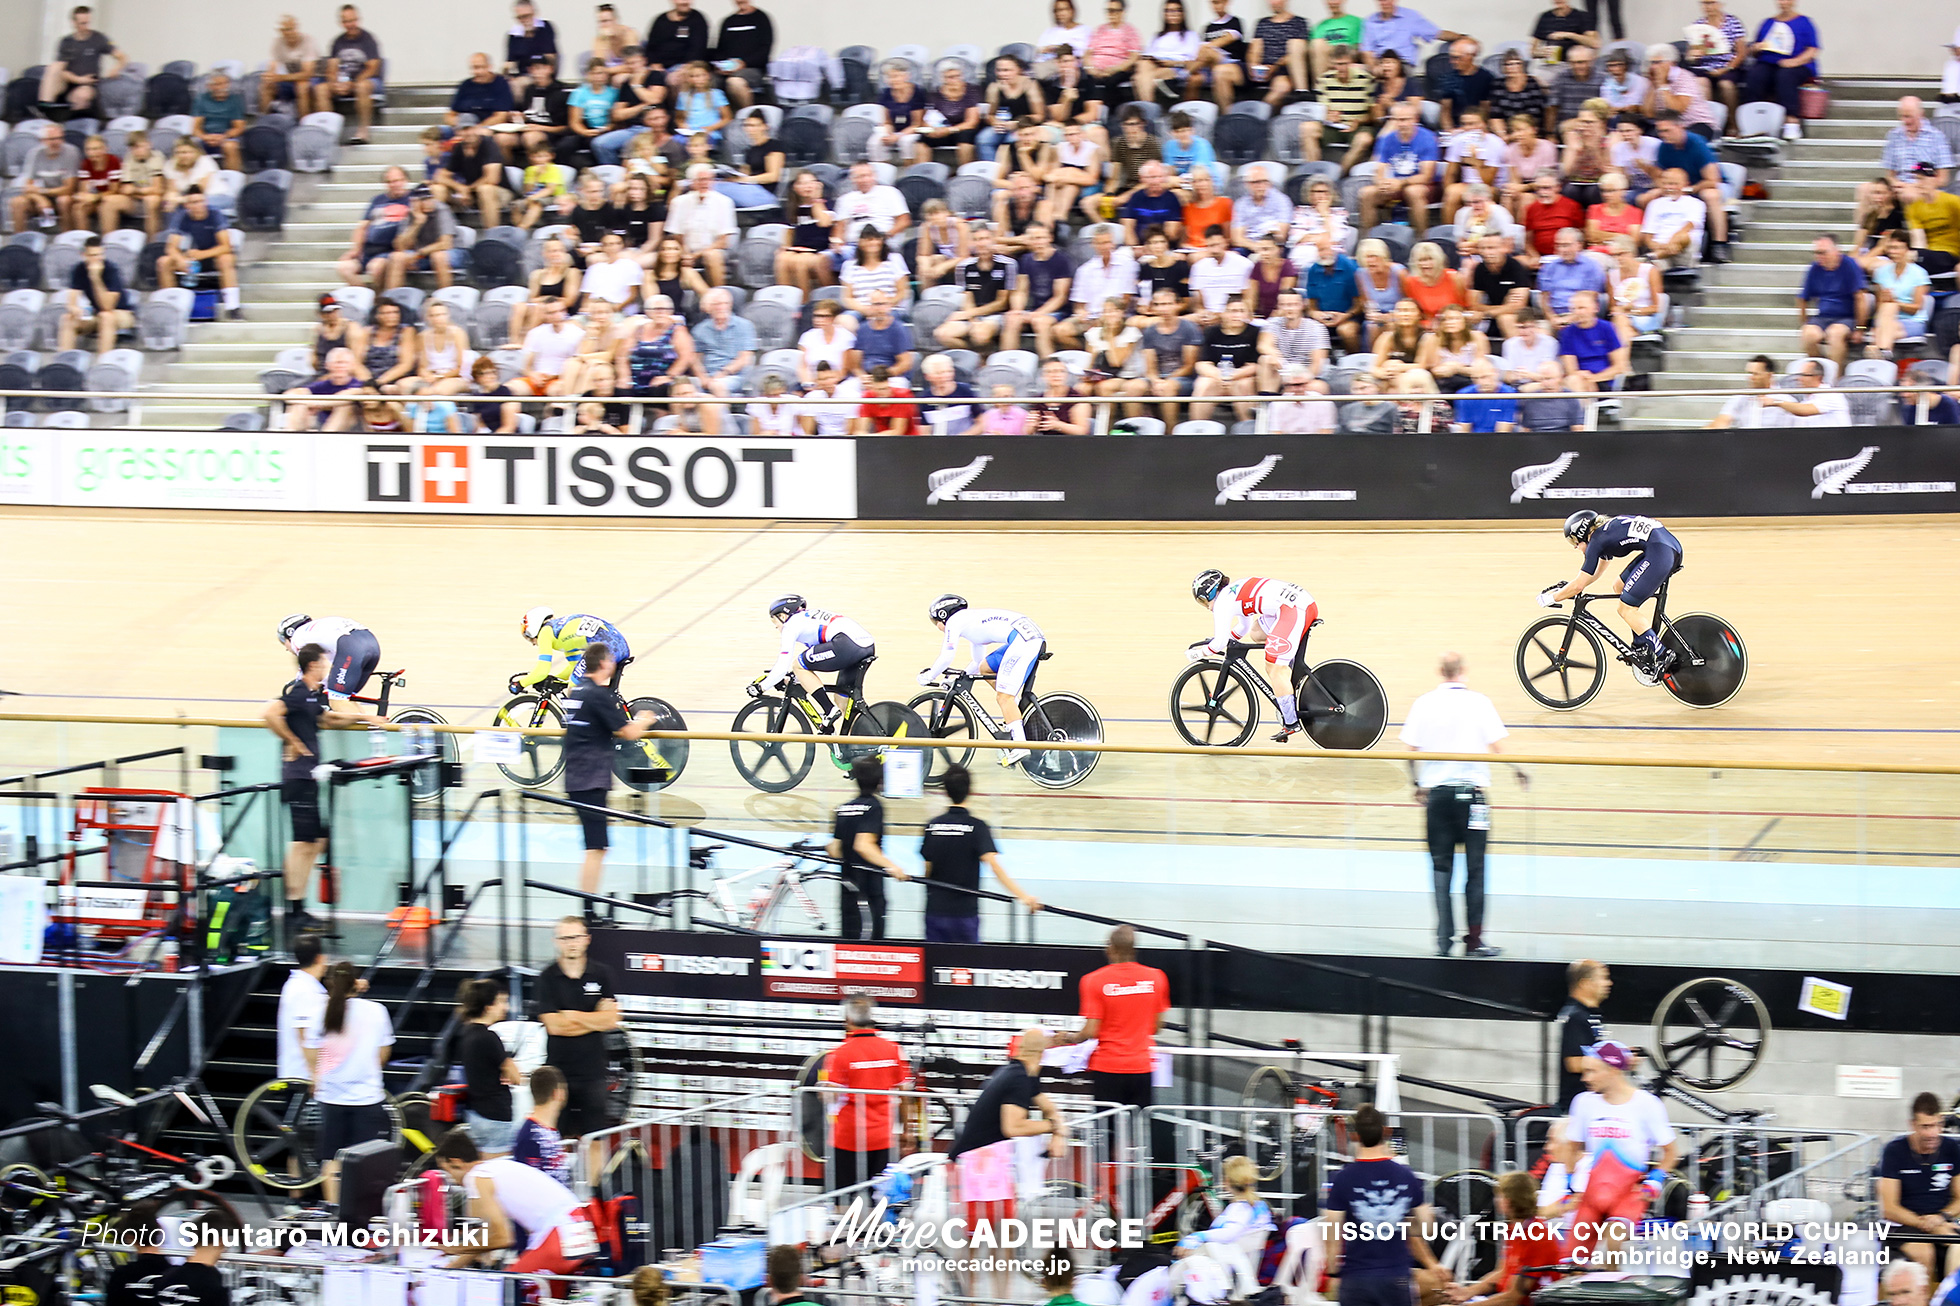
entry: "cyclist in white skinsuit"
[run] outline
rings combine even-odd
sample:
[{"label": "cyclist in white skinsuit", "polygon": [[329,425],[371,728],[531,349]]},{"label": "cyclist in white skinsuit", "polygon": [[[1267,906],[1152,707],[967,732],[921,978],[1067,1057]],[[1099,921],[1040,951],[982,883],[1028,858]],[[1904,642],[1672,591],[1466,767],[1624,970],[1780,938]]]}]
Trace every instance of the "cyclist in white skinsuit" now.
[{"label": "cyclist in white skinsuit", "polygon": [[1191,644],[1187,657],[1194,662],[1208,655],[1224,655],[1229,640],[1262,642],[1265,653],[1265,674],[1277,700],[1282,720],[1282,730],[1273,737],[1275,742],[1284,742],[1301,728],[1292,680],[1304,649],[1305,637],[1317,618],[1317,606],[1310,593],[1295,583],[1251,576],[1233,583],[1222,571],[1207,568],[1193,582],[1193,597],[1214,616],[1214,633],[1209,641]]},{"label": "cyclist in white skinsuit", "polygon": [[778,685],[792,674],[824,713],[824,732],[835,732],[844,709],[833,701],[818,672],[836,672],[838,692],[854,697],[860,693],[865,668],[876,653],[873,639],[859,623],[829,610],[810,608],[800,595],[785,595],[772,602],[767,613],[781,631],[780,655],[776,663],[755,684]]},{"label": "cyclist in white skinsuit", "polygon": [[[959,640],[967,640],[973,657],[965,673],[978,678],[992,673],[1001,718],[1008,724],[1011,739],[1024,741],[1026,737],[1018,701],[1045,648],[1045,638],[1037,624],[1025,615],[1002,609],[971,609],[963,597],[945,594],[929,606],[929,620],[945,634],[942,648],[934,664],[918,675],[920,685],[930,685],[953,664]],[[1001,750],[999,760],[1002,767],[1017,764],[1029,756],[1028,749]]]},{"label": "cyclist in white skinsuit", "polygon": [[299,649],[309,644],[317,644],[329,653],[330,667],[326,688],[331,698],[343,701],[360,692],[378,665],[380,656],[378,640],[370,630],[344,617],[313,617],[302,614],[295,614],[282,619],[277,628],[278,641],[287,651],[296,655]]}]

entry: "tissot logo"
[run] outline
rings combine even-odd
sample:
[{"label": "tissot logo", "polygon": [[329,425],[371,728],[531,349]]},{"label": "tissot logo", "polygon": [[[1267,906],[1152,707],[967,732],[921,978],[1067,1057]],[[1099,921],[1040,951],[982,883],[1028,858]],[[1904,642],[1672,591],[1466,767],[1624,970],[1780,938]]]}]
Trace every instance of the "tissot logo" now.
[{"label": "tissot logo", "polygon": [[514,507],[660,511],[721,509],[739,496],[757,509],[779,509],[779,492],[791,488],[778,471],[790,469],[799,459],[795,448],[666,441],[636,445],[542,441],[531,443],[367,445],[366,491],[368,503],[415,503],[496,510]]},{"label": "tissot logo", "polygon": [[1602,499],[1621,498],[1650,499],[1656,497],[1652,486],[1596,487],[1562,487],[1554,485],[1580,456],[1577,452],[1567,451],[1550,463],[1527,466],[1515,469],[1511,475],[1513,490],[1509,500],[1515,504],[1527,499]]},{"label": "tissot logo", "polygon": [[1861,494],[1956,493],[1956,481],[1858,482],[1855,478],[1865,470],[1881,450],[1881,446],[1865,446],[1853,457],[1823,462],[1814,466],[1812,499],[1820,499],[1826,495]]},{"label": "tissot logo", "polygon": [[1283,459],[1283,455],[1266,455],[1257,465],[1245,467],[1230,468],[1216,476],[1217,494],[1213,504],[1222,505],[1228,502],[1315,501],[1355,501],[1358,493],[1350,489],[1258,489]]},{"label": "tissot logo", "polygon": [[988,489],[976,490],[968,488],[978,479],[994,459],[992,455],[979,455],[963,466],[938,470],[929,474],[927,505],[931,506],[946,502],[1064,502],[1067,494],[1061,491]]},{"label": "tissot logo", "polygon": [[1060,990],[1066,981],[1067,972],[1060,971],[989,968],[935,967],[935,982],[944,986]]},{"label": "tissot logo", "polygon": [[630,970],[688,975],[713,975],[747,977],[753,960],[743,957],[688,955],[684,954],[651,954],[627,953],[626,968]]}]

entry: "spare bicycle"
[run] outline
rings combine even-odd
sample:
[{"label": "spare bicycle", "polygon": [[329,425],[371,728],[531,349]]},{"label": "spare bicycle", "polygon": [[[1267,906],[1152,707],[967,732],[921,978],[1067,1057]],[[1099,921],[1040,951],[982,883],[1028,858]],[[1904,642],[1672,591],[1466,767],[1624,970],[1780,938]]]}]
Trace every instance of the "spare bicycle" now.
[{"label": "spare bicycle", "polygon": [[1605,592],[1579,594],[1570,613],[1539,618],[1519,637],[1514,664],[1522,686],[1535,701],[1555,711],[1582,709],[1596,697],[1605,682],[1608,646],[1644,686],[1661,685],[1680,702],[1696,708],[1718,708],[1732,699],[1746,680],[1748,665],[1747,648],[1732,625],[1716,615],[1698,612],[1670,618],[1665,611],[1670,581],[1662,584],[1655,599],[1653,626],[1672,662],[1657,676],[1647,667],[1643,655],[1588,607],[1603,600],[1618,602],[1619,595]]},{"label": "spare bicycle", "polygon": [[[994,716],[973,691],[977,678],[964,673],[949,672],[938,687],[914,698],[908,706],[924,718],[927,731],[937,739],[1011,739],[1009,728]],[[1035,673],[1031,673],[1020,697],[1024,737],[1027,741],[1053,743],[1101,743],[1104,737],[1101,720],[1094,706],[1077,694],[1057,691],[1036,697],[1034,688]],[[1033,749],[1018,765],[1031,780],[1045,788],[1062,789],[1081,783],[1095,768],[1102,754],[1097,750]],[[932,749],[936,756],[928,758],[928,783],[940,784],[949,765],[969,766],[977,749]],[[1038,660],[1046,661],[1053,653],[1045,649]]]},{"label": "spare bicycle", "polygon": [[[614,775],[623,785],[641,792],[657,792],[677,782],[686,766],[691,748],[688,739],[642,739],[633,741],[615,740]],[[562,729],[567,715],[564,698],[570,682],[550,676],[528,690],[513,695],[497,712],[492,727],[502,730]],[[561,774],[564,766],[562,735],[521,734],[517,761],[497,764],[500,772],[512,783],[529,790],[547,787]],[[654,730],[680,732],[688,728],[679,711],[663,699],[643,695],[622,703],[630,719],[645,710],[655,714]],[[629,657],[617,663],[621,672],[635,660]]]},{"label": "spare bicycle", "polygon": [[[1180,735],[1192,745],[1231,747],[1244,746],[1260,727],[1262,699],[1279,716],[1279,704],[1264,676],[1246,663],[1250,652],[1263,647],[1260,643],[1231,640],[1223,657],[1208,656],[1190,664],[1173,681],[1170,698],[1172,720]],[[1367,750],[1380,741],[1388,722],[1388,703],[1382,683],[1369,669],[1349,659],[1331,659],[1308,665],[1303,652],[1292,683],[1303,731],[1320,747],[1337,750]]]},{"label": "spare bicycle", "polygon": [[[819,745],[815,736],[829,736],[822,710],[793,677],[786,677],[777,694],[766,693],[759,683],[749,685],[750,702],[736,714],[731,728],[733,733],[796,734],[813,736],[809,741],[730,740],[730,751],[736,769],[751,786],[766,793],[783,793],[796,787],[810,774]],[[843,711],[836,734],[825,745],[837,770],[846,771],[859,757],[882,754],[881,746],[846,742],[844,737],[855,736],[868,739],[918,737],[925,733],[925,723],[903,704],[896,701],[864,702],[861,678],[876,657],[856,666],[855,689],[840,681],[829,689],[832,696],[841,702]]]}]

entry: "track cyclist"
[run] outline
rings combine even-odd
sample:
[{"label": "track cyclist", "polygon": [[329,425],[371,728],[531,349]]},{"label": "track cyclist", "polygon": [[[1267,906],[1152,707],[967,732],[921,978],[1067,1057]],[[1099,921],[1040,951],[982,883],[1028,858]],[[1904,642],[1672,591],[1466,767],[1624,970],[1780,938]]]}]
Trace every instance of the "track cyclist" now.
[{"label": "track cyclist", "polygon": [[[610,687],[617,690],[620,671],[631,656],[628,641],[616,627],[602,618],[584,614],[556,617],[550,605],[538,605],[524,612],[521,623],[521,635],[538,649],[537,661],[531,670],[511,677],[510,686],[511,693],[521,693],[554,676],[569,684],[574,680],[581,654],[590,643],[601,643],[610,648],[617,666],[610,680]],[[557,660],[561,655],[565,661],[563,673],[556,672]]]},{"label": "track cyclist", "polygon": [[1636,1056],[1625,1044],[1607,1040],[1581,1049],[1583,1091],[1574,1097],[1564,1132],[1568,1147],[1582,1147],[1591,1164],[1585,1187],[1569,1226],[1567,1254],[1583,1261],[1600,1240],[1616,1248],[1658,1197],[1681,1149],[1660,1098],[1635,1087],[1629,1076]]},{"label": "track cyclist", "polygon": [[307,644],[316,644],[329,651],[330,665],[326,687],[330,698],[343,701],[360,692],[379,664],[380,648],[377,638],[370,630],[344,617],[315,618],[304,614],[293,614],[282,619],[277,625],[277,638],[282,647],[294,655]]},{"label": "track cyclist", "polygon": [[[1234,583],[1219,569],[1205,569],[1193,580],[1192,596],[1214,615],[1214,633],[1210,640],[1192,644],[1186,654],[1192,662],[1209,655],[1223,656],[1228,641],[1263,642],[1267,677],[1281,712],[1282,728],[1272,739],[1282,743],[1302,729],[1293,687],[1304,650],[1306,635],[1318,618],[1317,604],[1306,590],[1295,583],[1251,576]],[[1260,640],[1250,640],[1254,631],[1262,632]]]},{"label": "track cyclist", "polygon": [[1672,651],[1664,649],[1641,608],[1654,599],[1662,585],[1683,566],[1683,548],[1678,538],[1661,523],[1642,515],[1607,516],[1587,508],[1574,513],[1564,522],[1563,535],[1575,547],[1585,550],[1581,571],[1571,582],[1546,588],[1539,596],[1540,605],[1548,607],[1579,595],[1598,578],[1605,559],[1636,555],[1614,580],[1614,591],[1620,595],[1619,612],[1634,635],[1634,647],[1645,655],[1645,666],[1636,668],[1655,678],[1665,673],[1676,657]]},{"label": "track cyclist", "polygon": [[[943,594],[929,605],[929,621],[945,635],[941,651],[933,664],[918,675],[920,685],[931,685],[952,665],[959,640],[967,640],[973,656],[965,674],[978,678],[992,674],[1000,712],[1013,740],[1025,742],[1026,737],[1018,701],[1045,648],[1045,637],[1036,623],[1027,616],[1004,609],[974,609],[959,595]],[[1000,750],[999,765],[1016,765],[1029,757],[1029,749]]]},{"label": "track cyclist", "polygon": [[876,654],[872,636],[858,623],[833,611],[810,607],[802,596],[788,593],[770,602],[768,616],[781,633],[780,655],[773,667],[751,684],[750,695],[760,694],[762,685],[781,686],[792,674],[823,712],[823,733],[836,733],[845,709],[832,698],[819,673],[830,672],[837,674],[836,690],[847,697],[858,697],[865,670]]}]

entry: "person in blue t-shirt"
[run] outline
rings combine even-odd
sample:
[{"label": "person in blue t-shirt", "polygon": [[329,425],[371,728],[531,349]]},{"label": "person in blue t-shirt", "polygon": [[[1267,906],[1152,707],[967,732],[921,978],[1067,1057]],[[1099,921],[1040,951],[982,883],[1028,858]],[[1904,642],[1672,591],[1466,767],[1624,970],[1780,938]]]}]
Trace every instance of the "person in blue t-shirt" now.
[{"label": "person in blue t-shirt", "polygon": [[221,288],[221,303],[228,317],[235,319],[241,318],[234,256],[227,230],[229,225],[223,214],[212,208],[203,192],[193,191],[185,194],[182,206],[172,216],[166,230],[166,248],[155,263],[159,284],[167,289],[177,287],[179,276],[185,276],[194,268],[205,274],[215,266]]},{"label": "person in blue t-shirt", "polygon": [[1358,1146],[1354,1158],[1336,1170],[1321,1209],[1337,1230],[1327,1270],[1338,1277],[1340,1306],[1407,1306],[1413,1298],[1410,1281],[1413,1264],[1418,1262],[1443,1285],[1450,1279],[1429,1247],[1428,1236],[1436,1223],[1436,1213],[1424,1202],[1424,1183],[1408,1166],[1396,1160],[1383,1113],[1371,1104],[1356,1109],[1349,1122]]},{"label": "person in blue t-shirt", "polygon": [[1454,431],[1471,433],[1496,433],[1512,431],[1516,428],[1518,401],[1499,397],[1518,393],[1514,387],[1504,384],[1492,362],[1487,357],[1476,360],[1470,368],[1472,386],[1459,392],[1454,401]]},{"label": "person in blue t-shirt", "polygon": [[[1670,108],[1655,114],[1655,133],[1660,141],[1654,161],[1654,175],[1661,176],[1671,169],[1680,169],[1687,179],[1687,190],[1700,198],[1707,207],[1711,241],[1710,262],[1729,263],[1726,197],[1722,192],[1720,169],[1713,148],[1704,138],[1688,130],[1680,113]],[[1651,192],[1639,199],[1643,207],[1652,196]]]},{"label": "person in blue t-shirt", "polygon": [[1182,232],[1183,205],[1176,192],[1168,188],[1172,174],[1165,164],[1151,160],[1141,165],[1138,174],[1142,184],[1119,209],[1118,214],[1126,229],[1126,243],[1133,247],[1140,244],[1139,233],[1153,226],[1163,226],[1167,232]]},{"label": "person in blue t-shirt", "polygon": [[1591,291],[1577,291],[1571,297],[1571,320],[1559,333],[1559,352],[1568,383],[1573,390],[1587,392],[1617,388],[1619,380],[1629,372],[1630,347],[1613,323],[1598,316],[1598,295]]},{"label": "person in blue t-shirt", "polygon": [[1620,595],[1619,612],[1634,634],[1634,653],[1644,659],[1645,666],[1635,666],[1655,683],[1674,661],[1673,651],[1663,649],[1640,608],[1652,600],[1671,575],[1683,566],[1683,548],[1677,537],[1657,520],[1637,515],[1606,516],[1584,508],[1567,518],[1563,533],[1573,547],[1585,550],[1581,571],[1571,582],[1546,588],[1538,595],[1541,606],[1551,607],[1583,592],[1598,578],[1606,559],[1635,555],[1614,581],[1614,591]]},{"label": "person in blue t-shirt", "polygon": [[1775,101],[1786,110],[1783,132],[1786,139],[1801,139],[1801,86],[1817,78],[1816,57],[1821,46],[1813,21],[1797,13],[1798,0],[1776,0],[1777,15],[1761,22],[1751,47],[1751,59],[1745,74],[1745,102]]},{"label": "person in blue t-shirt", "polygon": [[1436,135],[1420,123],[1415,101],[1404,101],[1391,108],[1389,128],[1377,140],[1373,156],[1382,166],[1375,182],[1362,190],[1361,227],[1365,231],[1387,217],[1399,202],[1408,206],[1410,228],[1420,233],[1428,228],[1428,204],[1435,187],[1435,173],[1442,155]]},{"label": "person in blue t-shirt", "polygon": [[1321,324],[1346,352],[1358,351],[1362,345],[1361,322],[1366,310],[1358,279],[1358,264],[1335,243],[1329,242],[1306,269],[1302,289],[1310,317]]},{"label": "person in blue t-shirt", "polygon": [[1815,260],[1806,273],[1799,296],[1799,310],[1807,315],[1800,336],[1807,353],[1815,357],[1822,348],[1843,371],[1855,334],[1863,331],[1868,302],[1864,293],[1868,281],[1857,261],[1845,257],[1834,238],[1827,235],[1814,240]]}]

